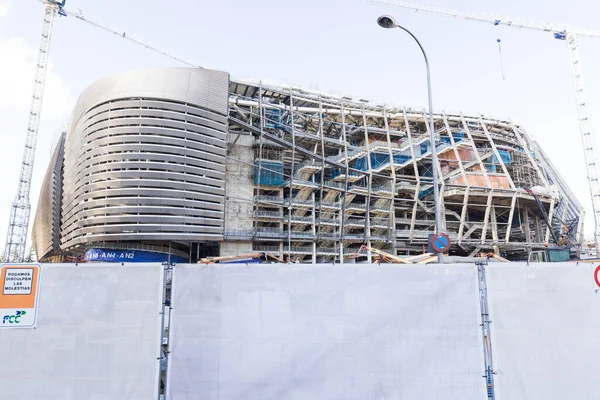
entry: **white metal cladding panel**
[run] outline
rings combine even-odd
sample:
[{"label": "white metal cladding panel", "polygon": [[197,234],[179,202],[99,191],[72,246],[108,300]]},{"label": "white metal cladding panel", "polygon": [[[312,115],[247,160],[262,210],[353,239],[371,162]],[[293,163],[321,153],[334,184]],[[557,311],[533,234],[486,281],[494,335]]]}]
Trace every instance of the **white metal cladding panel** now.
[{"label": "white metal cladding panel", "polygon": [[159,264],[117,265],[113,264],[72,266],[44,264],[41,272],[37,319],[37,329],[0,329],[0,349],[2,356],[0,367],[0,400],[31,400],[35,399],[62,400],[145,400],[157,398],[161,318],[163,267]]},{"label": "white metal cladding panel", "polygon": [[224,115],[228,114],[229,75],[227,72],[193,68],[161,68],[125,72],[105,78],[94,83],[84,91],[78,100],[74,113],[74,125],[78,122],[79,117],[91,107],[113,99],[144,97],[163,99],[170,99],[192,104],[212,110]]},{"label": "white metal cladding panel", "polygon": [[485,387],[476,270],[474,266],[380,266],[368,265],[320,266],[277,265],[265,266],[190,266],[178,265],[174,268],[168,392],[168,400],[289,399],[462,399],[485,399]]},{"label": "white metal cladding panel", "polygon": [[[178,221],[172,220],[173,215],[137,214],[135,218],[123,217],[120,226],[113,225],[115,217],[107,217],[112,207],[120,207],[133,196],[138,200],[136,204],[146,206],[153,204],[155,197],[169,202],[173,198],[189,200],[194,208],[212,210],[216,207],[223,208],[225,179],[225,142],[227,127],[228,95],[228,74],[224,72],[186,68],[167,68],[131,72],[115,75],[94,83],[79,98],[65,147],[64,177],[60,244],[62,248],[97,240],[123,240],[127,237],[141,240],[148,233],[170,232],[168,240],[187,240],[195,232],[197,240],[222,240],[223,216],[217,217],[217,229],[205,228],[204,220],[176,215]],[[98,200],[110,200],[91,218],[83,218],[80,213],[96,208]],[[124,143],[124,132],[137,137],[133,143]],[[167,218],[171,218],[171,225],[157,229]],[[211,177],[203,182],[198,180],[202,177]],[[193,177],[193,183],[187,179],[188,175]]]},{"label": "white metal cladding panel", "polygon": [[487,267],[487,274],[493,351],[497,400],[525,399],[529,400],[570,399],[600,399],[597,364],[600,359],[600,293],[595,293],[599,288],[594,281],[594,270],[597,265],[568,263],[557,264],[503,265],[494,264]]},{"label": "white metal cladding panel", "polygon": [[32,232],[32,240],[35,251],[39,259],[43,258],[46,254],[59,248],[60,242],[60,221],[62,186],[62,167],[63,163],[65,134],[63,132],[59,139],[47,169],[40,191]]}]

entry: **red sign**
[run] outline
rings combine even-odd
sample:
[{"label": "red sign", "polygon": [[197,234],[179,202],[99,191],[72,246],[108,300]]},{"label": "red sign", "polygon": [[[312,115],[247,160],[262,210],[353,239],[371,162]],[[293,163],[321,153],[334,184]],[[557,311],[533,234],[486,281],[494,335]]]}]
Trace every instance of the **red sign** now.
[{"label": "red sign", "polygon": [[596,283],[599,288],[600,286],[600,281],[599,277],[600,269],[600,265],[598,265],[594,272],[594,277],[595,283]]},{"label": "red sign", "polygon": [[431,237],[431,245],[434,250],[439,253],[443,253],[447,251],[450,247],[450,240],[449,236],[444,233],[439,233],[441,234],[436,234]]}]

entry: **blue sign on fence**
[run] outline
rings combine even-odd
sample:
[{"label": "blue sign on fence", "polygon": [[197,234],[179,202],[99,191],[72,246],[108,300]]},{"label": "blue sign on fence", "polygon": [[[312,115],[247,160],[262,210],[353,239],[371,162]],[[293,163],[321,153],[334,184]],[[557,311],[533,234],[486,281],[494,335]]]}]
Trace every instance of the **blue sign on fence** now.
[{"label": "blue sign on fence", "polygon": [[188,259],[183,257],[171,254],[170,259],[169,258],[169,254],[163,253],[135,250],[101,249],[103,248],[91,248],[86,252],[85,259],[91,262],[168,262],[169,260],[173,263],[187,263]]}]

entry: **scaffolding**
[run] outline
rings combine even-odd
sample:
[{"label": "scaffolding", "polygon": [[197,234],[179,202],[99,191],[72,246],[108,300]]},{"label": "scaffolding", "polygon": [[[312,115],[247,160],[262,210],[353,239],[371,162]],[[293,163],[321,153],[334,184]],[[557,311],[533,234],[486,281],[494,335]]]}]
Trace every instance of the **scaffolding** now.
[{"label": "scaffolding", "polygon": [[[307,262],[344,262],[363,245],[395,255],[422,254],[429,236],[434,231],[432,170],[437,167],[440,180],[443,227],[452,239],[451,254],[466,255],[489,252],[515,259],[525,259],[530,251],[544,247],[551,232],[544,222],[544,212],[552,219],[554,207],[566,190],[550,183],[545,175],[558,173],[537,161],[534,147],[523,129],[509,122],[476,116],[434,114],[438,165],[432,165],[426,111],[384,107],[348,98],[339,98],[294,88],[232,82],[230,89],[230,130],[254,136],[253,197],[245,200],[252,202],[253,220],[243,230],[253,232],[246,249],[277,248],[279,257]],[[539,208],[534,197],[523,189],[537,187],[536,194],[543,209]],[[240,162],[230,158],[228,163]]]}]

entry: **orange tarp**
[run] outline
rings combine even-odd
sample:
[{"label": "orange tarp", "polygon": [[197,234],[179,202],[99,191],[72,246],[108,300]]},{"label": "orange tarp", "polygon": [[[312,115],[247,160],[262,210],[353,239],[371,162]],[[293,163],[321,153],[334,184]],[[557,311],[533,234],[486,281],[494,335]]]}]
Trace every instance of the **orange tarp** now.
[{"label": "orange tarp", "polygon": [[[469,186],[488,187],[488,185],[483,174],[466,174],[467,181],[466,183],[464,176],[459,176],[454,183],[458,185],[462,185],[467,186],[467,182]],[[495,175],[488,175],[492,188],[501,189],[509,189],[510,185],[508,180],[505,176]]]}]

